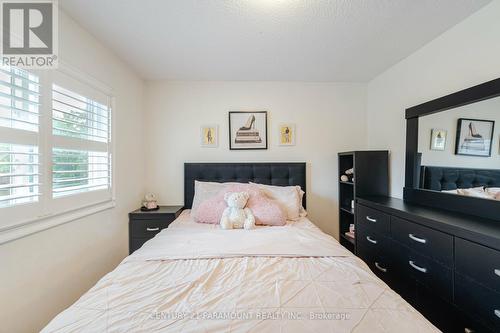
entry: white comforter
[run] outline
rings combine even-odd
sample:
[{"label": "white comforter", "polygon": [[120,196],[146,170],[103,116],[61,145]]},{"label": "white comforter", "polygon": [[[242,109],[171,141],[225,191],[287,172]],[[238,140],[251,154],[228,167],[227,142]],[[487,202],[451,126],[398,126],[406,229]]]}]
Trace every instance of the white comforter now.
[{"label": "white comforter", "polygon": [[192,222],[186,210],[180,218],[120,264],[115,270],[108,274],[74,304],[54,318],[42,332],[344,332],[433,332],[438,331],[428,321],[374,275],[364,263],[342,247],[332,238],[323,233],[307,219],[281,227],[261,227],[254,230],[221,230],[212,225],[203,225]]}]

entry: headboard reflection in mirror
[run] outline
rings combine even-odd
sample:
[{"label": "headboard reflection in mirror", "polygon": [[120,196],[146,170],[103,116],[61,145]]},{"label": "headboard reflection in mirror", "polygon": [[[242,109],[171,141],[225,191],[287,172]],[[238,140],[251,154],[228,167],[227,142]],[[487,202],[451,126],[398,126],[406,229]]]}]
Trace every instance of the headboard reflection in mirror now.
[{"label": "headboard reflection in mirror", "polygon": [[407,126],[407,158],[405,188],[405,200],[412,202],[500,220],[500,167],[500,78],[411,108],[406,110]]}]

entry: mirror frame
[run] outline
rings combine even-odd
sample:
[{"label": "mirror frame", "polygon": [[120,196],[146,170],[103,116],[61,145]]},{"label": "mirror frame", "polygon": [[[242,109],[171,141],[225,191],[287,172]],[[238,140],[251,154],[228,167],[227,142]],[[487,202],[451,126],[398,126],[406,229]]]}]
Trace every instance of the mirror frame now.
[{"label": "mirror frame", "polygon": [[407,109],[405,114],[406,122],[406,150],[405,175],[404,200],[411,203],[438,208],[500,221],[500,201],[469,197],[439,192],[418,188],[420,169],[420,157],[418,153],[418,133],[419,117],[445,111],[470,104],[500,96],[500,78],[498,78],[436,99]]}]

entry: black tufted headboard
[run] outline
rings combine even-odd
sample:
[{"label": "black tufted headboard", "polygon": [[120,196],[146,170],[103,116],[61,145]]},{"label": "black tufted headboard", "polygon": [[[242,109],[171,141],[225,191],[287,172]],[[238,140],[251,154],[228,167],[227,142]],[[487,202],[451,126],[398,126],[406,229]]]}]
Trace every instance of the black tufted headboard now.
[{"label": "black tufted headboard", "polygon": [[422,166],[421,169],[422,188],[439,191],[446,190],[453,190],[459,188],[467,188],[483,186],[494,187],[500,187],[500,170],[476,169],[457,168],[447,167]]},{"label": "black tufted headboard", "polygon": [[[284,186],[299,185],[305,193],[306,189],[306,163],[283,163],[278,163],[184,163],[184,207],[187,209],[191,208],[194,195],[194,181],[233,182],[239,182],[243,183],[252,182],[271,185]],[[306,195],[303,196],[303,207],[306,207]]]}]

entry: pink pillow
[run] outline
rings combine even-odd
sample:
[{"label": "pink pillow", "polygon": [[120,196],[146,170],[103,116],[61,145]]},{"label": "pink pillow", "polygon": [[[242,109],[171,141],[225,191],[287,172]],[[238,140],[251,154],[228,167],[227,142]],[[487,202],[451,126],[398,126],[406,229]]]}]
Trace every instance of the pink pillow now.
[{"label": "pink pillow", "polygon": [[286,224],[286,215],[277,203],[266,196],[257,186],[249,184],[235,184],[227,187],[215,196],[204,201],[200,204],[194,218],[196,222],[203,223],[218,224],[227,205],[224,199],[225,193],[240,192],[245,192],[249,193],[250,197],[247,203],[246,207],[250,208],[256,220],[256,224],[260,225],[281,226]]}]

